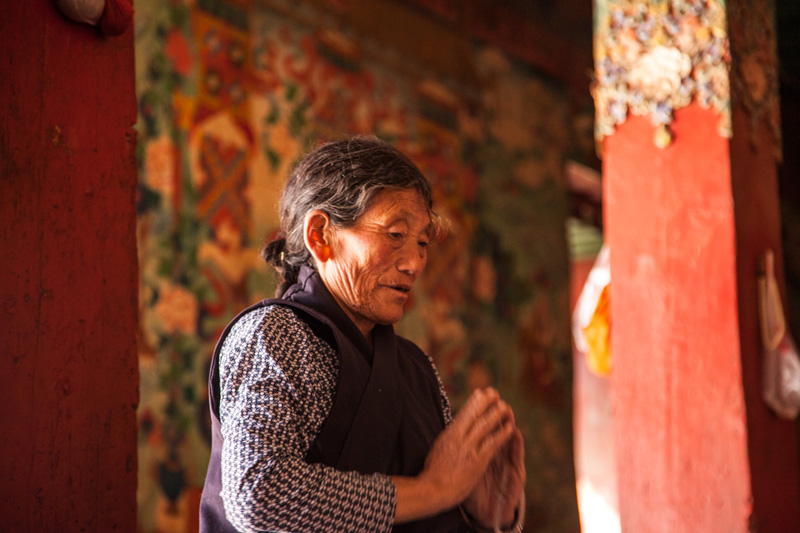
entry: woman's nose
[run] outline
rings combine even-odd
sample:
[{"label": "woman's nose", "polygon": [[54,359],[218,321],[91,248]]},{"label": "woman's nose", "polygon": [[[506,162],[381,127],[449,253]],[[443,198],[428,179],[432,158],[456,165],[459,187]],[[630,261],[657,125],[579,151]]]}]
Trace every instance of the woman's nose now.
[{"label": "woman's nose", "polygon": [[398,269],[411,275],[415,281],[425,268],[427,259],[427,255],[425,247],[421,246],[417,243],[409,243],[403,247],[402,254],[398,262]]}]

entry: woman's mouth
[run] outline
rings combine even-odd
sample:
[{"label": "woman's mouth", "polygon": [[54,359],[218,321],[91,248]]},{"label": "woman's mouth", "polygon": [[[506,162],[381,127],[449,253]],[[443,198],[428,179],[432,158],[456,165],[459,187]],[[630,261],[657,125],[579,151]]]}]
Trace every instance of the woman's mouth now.
[{"label": "woman's mouth", "polygon": [[400,284],[396,285],[388,285],[387,287],[396,291],[400,292],[404,294],[409,294],[411,291],[411,285],[403,284]]}]

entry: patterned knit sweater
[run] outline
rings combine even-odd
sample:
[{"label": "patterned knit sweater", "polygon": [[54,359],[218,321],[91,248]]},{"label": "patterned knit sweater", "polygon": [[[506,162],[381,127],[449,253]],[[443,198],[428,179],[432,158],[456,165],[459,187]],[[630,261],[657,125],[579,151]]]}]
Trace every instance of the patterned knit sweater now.
[{"label": "patterned knit sweater", "polygon": [[[245,532],[264,531],[319,532],[324,531],[391,532],[396,501],[394,484],[388,476],[380,474],[365,475],[354,472],[343,472],[327,466],[307,463],[304,458],[333,405],[339,370],[339,362],[335,351],[288,308],[281,306],[268,306],[255,309],[240,318],[225,339],[220,355],[220,418],[224,440],[222,452],[222,495],[228,520],[238,529]],[[446,425],[451,421],[450,407],[440,380],[441,405]]]}]

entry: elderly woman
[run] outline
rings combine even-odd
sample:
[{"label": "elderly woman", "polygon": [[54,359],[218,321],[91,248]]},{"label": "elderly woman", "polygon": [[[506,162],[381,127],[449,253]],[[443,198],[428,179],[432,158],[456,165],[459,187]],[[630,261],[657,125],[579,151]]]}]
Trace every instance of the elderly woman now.
[{"label": "elderly woman", "polygon": [[474,391],[455,418],[432,360],[411,342],[394,334],[393,325],[400,320],[413,286],[426,265],[428,246],[442,234],[428,183],[416,166],[391,146],[375,138],[361,137],[325,144],[305,157],[290,175],[280,203],[282,237],[266,245],[265,260],[283,270],[279,298],[266,300],[241,312],[224,331],[215,351],[209,384],[213,432],[212,452],[201,504],[201,531],[362,532],[413,532],[521,531],[525,475],[522,439],[511,410],[492,389]]}]

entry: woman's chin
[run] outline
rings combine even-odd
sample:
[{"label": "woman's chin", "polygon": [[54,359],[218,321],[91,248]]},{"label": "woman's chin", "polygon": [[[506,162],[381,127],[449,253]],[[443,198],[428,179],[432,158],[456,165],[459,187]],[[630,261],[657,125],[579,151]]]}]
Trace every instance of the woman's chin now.
[{"label": "woman's chin", "polygon": [[393,325],[397,323],[402,319],[403,315],[403,308],[398,309],[400,310],[383,313],[378,318],[377,323],[385,325]]}]

